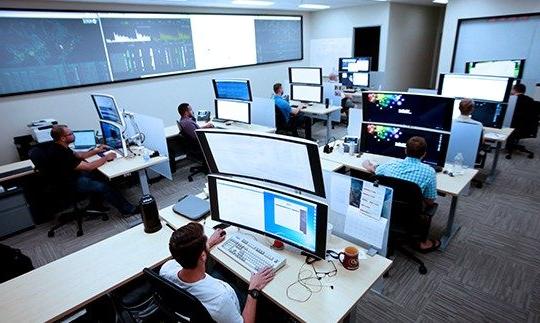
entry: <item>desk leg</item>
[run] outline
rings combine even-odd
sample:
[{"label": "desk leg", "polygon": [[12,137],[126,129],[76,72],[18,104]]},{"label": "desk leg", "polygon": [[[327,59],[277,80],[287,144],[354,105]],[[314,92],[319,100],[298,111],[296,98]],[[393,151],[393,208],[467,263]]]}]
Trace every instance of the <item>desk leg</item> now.
[{"label": "desk leg", "polygon": [[445,233],[441,239],[441,245],[440,250],[445,250],[453,236],[459,231],[460,227],[459,225],[455,227],[454,226],[454,222],[455,214],[457,206],[458,196],[452,196],[451,204],[449,214],[445,231]]},{"label": "desk leg", "polygon": [[330,136],[331,126],[331,121],[330,114],[326,114],[326,140],[325,144],[327,144],[329,140]]},{"label": "desk leg", "polygon": [[502,146],[502,142],[498,141],[495,148],[495,153],[493,159],[492,165],[488,176],[486,180],[487,183],[489,183],[493,182],[496,172],[496,168],[498,163],[499,155]]},{"label": "desk leg", "polygon": [[138,170],[139,179],[143,195],[150,194],[150,193],[147,176],[146,175],[145,169],[140,169],[142,170]]}]

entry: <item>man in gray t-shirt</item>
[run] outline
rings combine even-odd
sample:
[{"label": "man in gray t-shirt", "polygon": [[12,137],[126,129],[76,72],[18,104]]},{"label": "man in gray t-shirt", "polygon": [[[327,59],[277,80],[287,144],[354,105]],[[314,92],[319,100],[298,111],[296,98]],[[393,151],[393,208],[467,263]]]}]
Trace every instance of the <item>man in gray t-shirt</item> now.
[{"label": "man in gray t-shirt", "polygon": [[210,122],[206,123],[201,126],[199,126],[195,120],[193,113],[192,107],[187,103],[183,103],[178,106],[178,112],[181,118],[179,122],[180,129],[179,129],[182,134],[187,136],[191,139],[196,141],[197,139],[195,131],[200,128],[211,128],[215,126]]}]

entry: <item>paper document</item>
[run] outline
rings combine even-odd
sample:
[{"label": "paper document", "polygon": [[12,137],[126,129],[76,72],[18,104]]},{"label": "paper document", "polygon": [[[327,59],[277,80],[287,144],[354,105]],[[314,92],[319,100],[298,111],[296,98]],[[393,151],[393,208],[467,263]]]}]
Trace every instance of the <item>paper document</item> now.
[{"label": "paper document", "polygon": [[365,181],[362,188],[362,193],[360,197],[360,205],[359,207],[361,215],[364,215],[374,219],[379,219],[381,216],[384,200],[386,189],[381,186],[375,186],[373,183]]},{"label": "paper document", "polygon": [[384,218],[381,218],[377,220],[366,216],[355,214],[347,214],[345,221],[344,233],[354,238],[358,239],[379,249],[383,248],[386,227],[388,219]]}]

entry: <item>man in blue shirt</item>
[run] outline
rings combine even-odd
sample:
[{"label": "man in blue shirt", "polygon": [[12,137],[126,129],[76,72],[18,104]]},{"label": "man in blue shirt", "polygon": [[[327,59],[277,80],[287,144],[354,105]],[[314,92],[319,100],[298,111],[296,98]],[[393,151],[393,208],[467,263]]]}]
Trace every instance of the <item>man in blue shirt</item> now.
[{"label": "man in blue shirt", "polygon": [[[410,138],[407,142],[405,151],[406,155],[406,159],[381,165],[376,165],[367,160],[362,164],[365,169],[370,172],[379,175],[397,178],[409,181],[417,184],[421,189],[424,199],[424,203],[428,206],[432,206],[437,195],[436,186],[436,174],[433,168],[421,162],[426,153],[427,144],[424,138],[415,136]],[[419,230],[422,234],[421,240],[418,247],[421,252],[430,252],[438,249],[440,245],[440,241],[427,239],[431,220],[432,219],[428,218],[419,223]]]},{"label": "man in blue shirt", "polygon": [[287,98],[284,97],[283,92],[284,94],[283,88],[281,83],[276,83],[273,87],[274,92],[273,97],[276,106],[283,115],[285,120],[290,127],[293,132],[293,135],[298,136],[298,127],[304,127],[305,131],[305,138],[312,141],[311,132],[311,119],[302,114],[300,107],[292,108],[289,103]]}]

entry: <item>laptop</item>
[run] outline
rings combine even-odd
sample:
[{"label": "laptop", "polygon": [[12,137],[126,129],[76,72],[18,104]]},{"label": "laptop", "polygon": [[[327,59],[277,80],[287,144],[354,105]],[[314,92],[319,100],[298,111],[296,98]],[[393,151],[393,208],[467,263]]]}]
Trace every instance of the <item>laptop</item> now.
[{"label": "laptop", "polygon": [[74,137],[75,135],[74,148],[76,150],[85,150],[96,147],[96,142],[95,131],[93,130],[76,130],[78,131],[73,131]]}]

